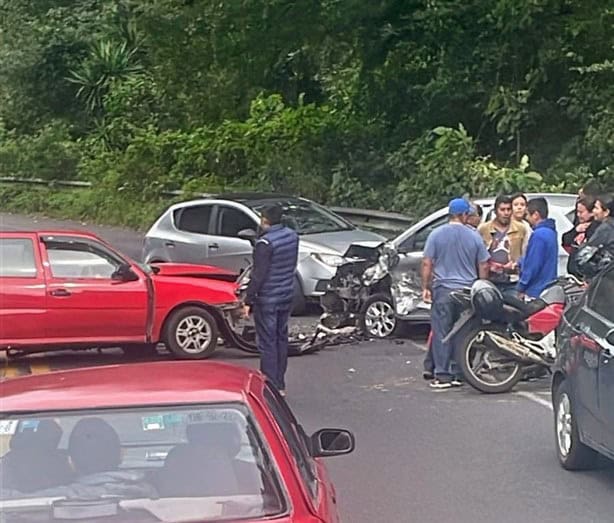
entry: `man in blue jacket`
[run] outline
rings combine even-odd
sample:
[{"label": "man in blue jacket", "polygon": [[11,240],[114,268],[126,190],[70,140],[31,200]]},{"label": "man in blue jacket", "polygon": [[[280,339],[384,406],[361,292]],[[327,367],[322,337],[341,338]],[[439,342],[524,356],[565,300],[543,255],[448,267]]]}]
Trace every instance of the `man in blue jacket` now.
[{"label": "man in blue jacket", "polygon": [[299,239],[296,232],[282,224],[283,209],[277,205],[267,206],[262,212],[261,225],[263,232],[255,245],[251,278],[246,294],[245,307],[245,316],[249,315],[253,309],[257,343],[261,358],[261,370],[282,395],[285,395],[285,376],[288,354],[288,325],[294,294],[294,284],[297,265]]},{"label": "man in blue jacket", "polygon": [[537,298],[546,287],[557,278],[558,260],[558,243],[555,223],[553,219],[548,218],[548,204],[544,198],[534,198],[529,201],[527,207],[528,219],[534,231],[530,238],[525,256],[519,261],[520,269],[520,279],[517,286],[517,290],[521,296],[525,295],[531,298]]}]

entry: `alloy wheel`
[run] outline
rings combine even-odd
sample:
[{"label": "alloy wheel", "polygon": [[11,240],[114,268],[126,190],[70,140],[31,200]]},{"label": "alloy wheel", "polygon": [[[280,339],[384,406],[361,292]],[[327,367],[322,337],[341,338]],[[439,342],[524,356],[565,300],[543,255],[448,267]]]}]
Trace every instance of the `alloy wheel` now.
[{"label": "alloy wheel", "polygon": [[564,458],[568,456],[572,446],[572,421],[571,404],[567,393],[563,392],[560,397],[558,404],[556,418],[556,426],[557,440],[559,451]]},{"label": "alloy wheel", "polygon": [[197,316],[188,316],[181,320],[176,329],[175,336],[177,343],[186,353],[197,354],[204,352],[212,341],[212,331],[210,326],[204,318]]},{"label": "alloy wheel", "polygon": [[394,330],[396,326],[396,321],[395,312],[391,304],[384,301],[378,301],[369,305],[365,312],[365,326],[368,334],[375,337],[382,338],[389,336]]}]

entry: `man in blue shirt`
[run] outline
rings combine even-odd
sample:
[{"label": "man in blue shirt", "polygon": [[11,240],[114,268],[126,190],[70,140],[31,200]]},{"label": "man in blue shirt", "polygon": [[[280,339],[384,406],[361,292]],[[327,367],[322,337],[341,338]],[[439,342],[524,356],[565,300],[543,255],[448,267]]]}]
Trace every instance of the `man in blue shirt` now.
[{"label": "man in blue shirt", "polygon": [[451,363],[453,356],[453,344],[442,342],[451,329],[455,320],[455,308],[450,296],[451,291],[470,287],[477,278],[488,278],[488,261],[490,256],[480,236],[466,225],[471,209],[470,204],[460,197],[449,202],[449,223],[434,230],[427,239],[422,265],[423,301],[432,303],[431,311],[432,355],[434,363],[434,378],[429,385],[436,389],[447,389],[458,383],[453,377],[451,371]]},{"label": "man in blue shirt", "polygon": [[527,210],[528,214],[528,219],[534,231],[529,240],[525,256],[519,261],[520,271],[520,279],[517,286],[517,290],[521,296],[525,295],[531,298],[537,298],[547,286],[557,278],[558,266],[558,244],[556,227],[553,219],[548,218],[549,211],[547,201],[543,198],[534,198],[528,202]]}]

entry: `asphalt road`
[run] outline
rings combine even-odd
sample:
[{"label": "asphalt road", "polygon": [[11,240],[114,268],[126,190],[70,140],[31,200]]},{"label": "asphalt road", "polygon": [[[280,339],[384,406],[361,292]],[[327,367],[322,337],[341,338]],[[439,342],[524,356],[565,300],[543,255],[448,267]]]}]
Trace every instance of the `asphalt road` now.
[{"label": "asphalt road", "polygon": [[[326,349],[320,353],[291,359],[288,376],[289,401],[309,432],[325,425],[346,427],[356,432],[357,450],[353,455],[330,459],[329,467],[336,484],[343,521],[354,523],[404,522],[610,522],[614,520],[614,468],[607,466],[593,472],[569,473],[561,469],[556,461],[547,381],[521,385],[515,393],[496,397],[480,395],[467,387],[446,391],[430,391],[420,377],[424,338],[413,340],[371,342]],[[127,361],[120,353],[100,354],[89,352],[81,354],[70,353],[44,357],[34,356],[6,368],[4,372],[12,375],[60,368]],[[95,230],[130,255],[139,241],[138,234],[103,228]],[[0,215],[0,228],[50,228],[64,225],[45,221],[34,223],[25,218]],[[219,350],[214,358],[249,366],[256,366],[258,361],[231,350]]]}]

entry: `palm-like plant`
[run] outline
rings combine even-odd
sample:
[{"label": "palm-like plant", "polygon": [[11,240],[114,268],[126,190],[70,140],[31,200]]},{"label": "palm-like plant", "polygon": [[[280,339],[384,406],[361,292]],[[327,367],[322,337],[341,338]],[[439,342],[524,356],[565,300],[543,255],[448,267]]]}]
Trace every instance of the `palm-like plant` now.
[{"label": "palm-like plant", "polygon": [[129,76],[143,71],[142,65],[138,63],[137,55],[138,47],[129,47],[126,42],[120,43],[112,41],[99,41],[92,45],[88,56],[77,69],[72,70],[67,80],[79,86],[77,97],[82,100],[92,113],[97,113],[103,107],[103,99],[113,81],[124,79]]}]

